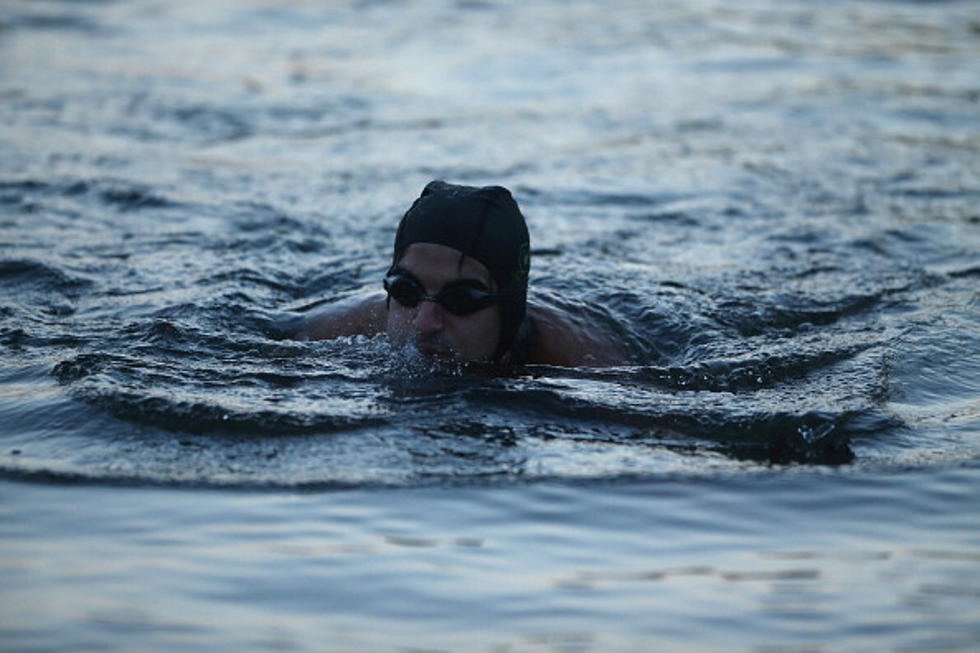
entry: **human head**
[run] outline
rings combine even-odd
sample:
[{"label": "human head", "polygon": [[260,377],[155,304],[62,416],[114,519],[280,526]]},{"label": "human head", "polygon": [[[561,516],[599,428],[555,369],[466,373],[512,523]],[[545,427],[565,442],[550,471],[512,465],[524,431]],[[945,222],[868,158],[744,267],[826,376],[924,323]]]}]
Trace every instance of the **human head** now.
[{"label": "human head", "polygon": [[440,348],[449,348],[459,360],[499,360],[509,349],[525,316],[528,272],[530,263],[529,236],[524,218],[509,191],[499,186],[478,187],[455,185],[433,180],[401,219],[395,238],[390,272],[407,271],[423,284],[426,294],[435,295],[447,285],[463,279],[481,283],[499,298],[494,305],[464,316],[453,315],[435,302],[423,301],[412,309],[389,300],[388,333],[395,340],[436,338]]}]

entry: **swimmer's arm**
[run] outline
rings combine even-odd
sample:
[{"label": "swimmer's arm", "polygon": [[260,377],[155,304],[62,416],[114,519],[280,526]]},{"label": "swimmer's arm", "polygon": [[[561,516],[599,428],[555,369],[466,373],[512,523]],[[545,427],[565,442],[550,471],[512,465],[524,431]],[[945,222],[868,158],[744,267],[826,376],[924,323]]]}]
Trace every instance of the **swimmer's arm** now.
[{"label": "swimmer's arm", "polygon": [[528,305],[528,313],[534,321],[537,333],[527,363],[554,365],[571,367],[584,366],[614,366],[627,364],[626,354],[606,336],[577,316],[556,308]]},{"label": "swimmer's arm", "polygon": [[327,340],[345,336],[362,335],[373,336],[385,330],[386,317],[385,294],[374,293],[368,296],[357,295],[332,303],[316,312],[305,319],[293,338],[299,340]]}]

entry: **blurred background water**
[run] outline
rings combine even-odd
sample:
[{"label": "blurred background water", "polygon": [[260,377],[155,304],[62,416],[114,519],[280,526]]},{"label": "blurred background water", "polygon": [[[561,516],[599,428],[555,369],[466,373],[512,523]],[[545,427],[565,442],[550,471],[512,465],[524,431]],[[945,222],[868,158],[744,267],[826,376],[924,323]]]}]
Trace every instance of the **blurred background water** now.
[{"label": "blurred background water", "polygon": [[[37,0],[0,4],[0,648],[12,650],[226,648],[266,650],[975,650],[980,643],[980,213],[980,14],[974,1],[486,2],[464,0],[168,2]],[[489,374],[418,374],[399,365],[383,337],[307,343],[289,340],[291,325],[316,307],[380,285],[397,220],[428,180],[509,186],[527,215],[532,241],[531,299],[589,316],[629,351],[629,364],[604,370],[533,366]]]}]

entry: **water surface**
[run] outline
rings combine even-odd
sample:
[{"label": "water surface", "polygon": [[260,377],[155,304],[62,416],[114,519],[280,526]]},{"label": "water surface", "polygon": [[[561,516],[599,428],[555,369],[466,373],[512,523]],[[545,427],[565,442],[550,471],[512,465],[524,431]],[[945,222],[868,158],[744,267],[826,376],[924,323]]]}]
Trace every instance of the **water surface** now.
[{"label": "water surface", "polygon": [[[50,0],[0,7],[0,572],[0,646],[14,649],[223,647],[304,650],[705,650],[972,650],[980,640],[980,501],[980,294],[980,158],[980,19],[972,2],[499,2],[72,2]],[[384,337],[306,343],[290,340],[292,325],[319,305],[380,287],[397,220],[427,180],[509,186],[527,215],[532,241],[531,299],[585,315],[629,351],[628,364],[603,369],[539,367],[423,374],[394,356]]]}]

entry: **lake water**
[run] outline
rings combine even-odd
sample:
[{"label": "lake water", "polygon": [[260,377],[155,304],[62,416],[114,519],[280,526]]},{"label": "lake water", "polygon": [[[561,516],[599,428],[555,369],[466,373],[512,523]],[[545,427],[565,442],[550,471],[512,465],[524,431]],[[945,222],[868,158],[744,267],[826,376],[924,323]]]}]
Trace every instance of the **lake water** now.
[{"label": "lake water", "polygon": [[[637,651],[972,651],[980,647],[980,16],[975,1],[485,2],[467,0],[159,2],[41,0],[0,5],[0,650]],[[509,186],[525,212],[532,238],[531,300],[584,315],[630,352],[623,367],[421,371],[391,350],[384,337],[306,343],[288,338],[298,319],[328,302],[380,287],[398,218],[430,179]]]}]

